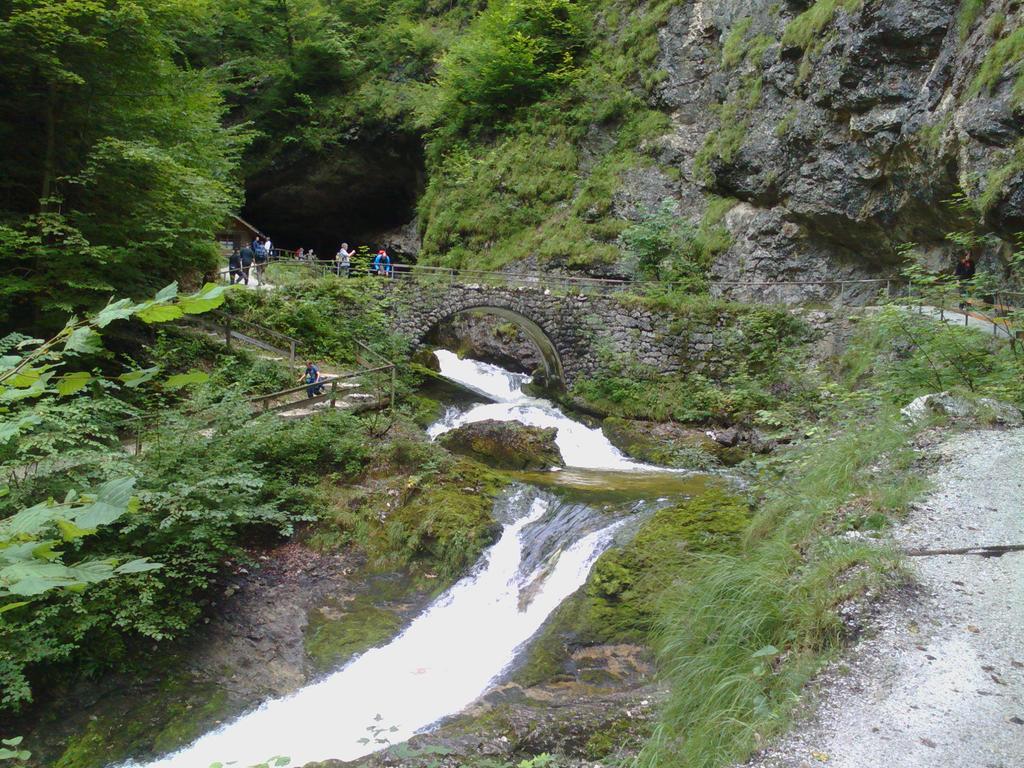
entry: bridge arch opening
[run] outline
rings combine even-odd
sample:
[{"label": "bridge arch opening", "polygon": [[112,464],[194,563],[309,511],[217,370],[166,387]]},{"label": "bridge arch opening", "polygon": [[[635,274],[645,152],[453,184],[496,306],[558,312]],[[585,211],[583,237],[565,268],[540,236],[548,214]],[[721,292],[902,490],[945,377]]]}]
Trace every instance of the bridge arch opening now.
[{"label": "bridge arch opening", "polygon": [[[442,341],[443,335],[438,333],[441,328],[450,328],[453,320],[467,318],[492,317],[513,324],[536,350],[536,369],[543,374],[543,381],[536,382],[544,387],[561,390],[565,388],[565,374],[560,354],[548,334],[533,320],[513,310],[505,308],[485,305],[462,308],[448,315],[432,325],[423,338],[427,340]],[[526,372],[534,373],[534,365],[527,365],[523,358],[510,351],[509,356],[518,360]],[[481,356],[504,365],[505,361],[492,354],[486,354]]]}]

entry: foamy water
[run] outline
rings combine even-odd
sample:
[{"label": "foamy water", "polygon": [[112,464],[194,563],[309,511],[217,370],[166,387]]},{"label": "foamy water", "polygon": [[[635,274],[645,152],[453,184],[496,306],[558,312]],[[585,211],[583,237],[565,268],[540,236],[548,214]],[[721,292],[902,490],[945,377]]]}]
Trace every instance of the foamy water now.
[{"label": "foamy water", "polygon": [[523,573],[524,531],[547,514],[551,499],[531,498],[521,491],[523,516],[505,526],[498,542],[487,551],[476,569],[441,596],[396,639],[384,646],[367,651],[343,669],[287,697],[273,700],[167,757],[145,764],[151,768],[204,768],[217,761],[233,760],[244,767],[280,755],[290,757],[292,766],[329,759],[351,760],[404,740],[443,717],[459,712],[483,693],[491,682],[513,661],[517,648],[532,636],[552,611],[584,582],[592,564],[609,543],[621,520],[589,533]]},{"label": "foamy water", "polygon": [[569,418],[548,400],[532,397],[522,391],[522,386],[530,381],[528,376],[511,373],[497,366],[469,359],[459,359],[452,351],[436,350],[442,375],[497,402],[475,405],[466,410],[450,409],[441,420],[430,427],[427,433],[433,438],[467,424],[487,420],[516,421],[529,426],[557,429],[556,442],[566,466],[583,469],[598,469],[612,471],[652,471],[665,472],[663,468],[632,461],[610,443],[600,429],[594,429]]},{"label": "foamy water", "polygon": [[[506,505],[509,519],[497,543],[487,550],[470,573],[445,592],[391,642],[363,653],[342,669],[286,697],[271,700],[173,754],[148,763],[126,762],[121,768],[206,768],[217,761],[245,766],[286,755],[294,766],[330,759],[352,760],[405,740],[447,716],[458,713],[488,690],[555,608],[584,583],[594,561],[609,544],[621,522],[586,524],[587,515],[578,508],[560,507],[554,499],[520,487]],[[628,460],[600,432],[568,418],[549,401],[524,395],[522,388],[528,377],[439,350],[442,374],[498,402],[474,406],[465,411],[451,410],[427,431],[433,437],[470,422],[492,419],[558,429],[557,446],[569,467],[624,472],[661,469]]]}]

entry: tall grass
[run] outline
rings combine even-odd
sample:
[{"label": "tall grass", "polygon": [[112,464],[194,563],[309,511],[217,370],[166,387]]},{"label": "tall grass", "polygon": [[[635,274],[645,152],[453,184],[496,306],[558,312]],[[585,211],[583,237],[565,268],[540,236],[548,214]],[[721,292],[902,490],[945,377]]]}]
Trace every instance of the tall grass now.
[{"label": "tall grass", "polygon": [[777,470],[782,479],[773,482],[739,552],[696,556],[660,600],[655,641],[663,679],[669,683],[670,694],[653,735],[637,761],[644,768],[666,767],[711,768],[739,761],[784,727],[801,688],[845,636],[836,608],[870,586],[880,586],[899,574],[898,561],[890,550],[835,535],[844,528],[847,504],[886,515],[898,514],[920,489],[920,484],[906,480],[912,454],[907,444],[909,434],[893,413],[885,412],[868,423],[851,423],[837,434],[813,441]]}]

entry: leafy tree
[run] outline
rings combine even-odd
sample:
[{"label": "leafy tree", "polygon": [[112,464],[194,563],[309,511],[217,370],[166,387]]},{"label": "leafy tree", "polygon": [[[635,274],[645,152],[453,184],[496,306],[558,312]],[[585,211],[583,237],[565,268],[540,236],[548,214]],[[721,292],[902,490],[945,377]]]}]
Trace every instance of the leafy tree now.
[{"label": "leafy tree", "polygon": [[570,80],[575,73],[575,60],[586,44],[589,30],[585,5],[575,0],[498,0],[491,3],[441,60],[439,78],[440,91],[440,116],[460,127],[499,116],[533,101]]},{"label": "leafy tree", "polygon": [[0,189],[0,328],[18,323],[52,327],[68,313],[94,306],[115,290],[132,294],[153,288],[189,270],[208,268],[215,254],[211,234],[238,200],[235,170],[246,133],[222,125],[224,109],[217,83],[205,73],[183,67],[179,51],[181,30],[205,24],[205,5],[182,0],[148,2],[104,0],[28,0],[0,5],[0,139],[9,150]]},{"label": "leafy tree", "polygon": [[[64,657],[74,648],[63,625],[58,633],[42,631],[47,619],[66,619],[67,597],[79,603],[83,588],[121,576],[144,573],[162,567],[145,557],[136,557],[123,545],[101,552],[90,551],[89,540],[141,509],[134,492],[138,479],[127,473],[106,479],[95,491],[80,491],[66,482],[59,501],[51,495],[24,508],[22,501],[40,487],[33,482],[42,461],[49,460],[52,470],[65,478],[75,476],[73,451],[62,452],[62,440],[39,440],[44,428],[56,426],[48,419],[60,399],[76,396],[92,384],[103,390],[121,386],[133,388],[153,379],[159,369],[131,370],[109,380],[79,365],[103,352],[100,332],[114,322],[134,318],[156,324],[211,310],[223,302],[224,287],[208,285],[195,294],[179,296],[174,283],[159,292],[153,299],[137,303],[126,299],[112,302],[95,315],[72,319],[48,341],[17,336],[3,339],[0,361],[0,466],[8,482],[0,487],[0,632],[4,642],[0,655],[1,709],[31,697],[25,666],[49,657]],[[90,442],[113,453],[116,442],[89,435]],[[112,424],[93,423],[91,431],[112,431]],[[66,416],[78,416],[74,408],[62,412]],[[164,385],[175,386],[174,376]]]}]

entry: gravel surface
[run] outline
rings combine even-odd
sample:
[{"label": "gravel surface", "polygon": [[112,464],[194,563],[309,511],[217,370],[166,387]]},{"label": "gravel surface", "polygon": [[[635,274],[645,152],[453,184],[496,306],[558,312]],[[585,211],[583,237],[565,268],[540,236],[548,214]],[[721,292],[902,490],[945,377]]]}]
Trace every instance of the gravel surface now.
[{"label": "gravel surface", "polygon": [[[1024,551],[990,559],[977,556],[939,556],[910,558],[919,586],[885,602],[870,620],[865,638],[819,677],[809,695],[813,712],[799,720],[789,734],[749,763],[758,768],[799,768],[825,765],[844,768],[1024,768],[1024,555]],[[1024,543],[1024,428],[1011,431],[977,431],[956,435],[931,450],[941,459],[932,477],[933,491],[892,534],[898,545],[912,550]]]}]

